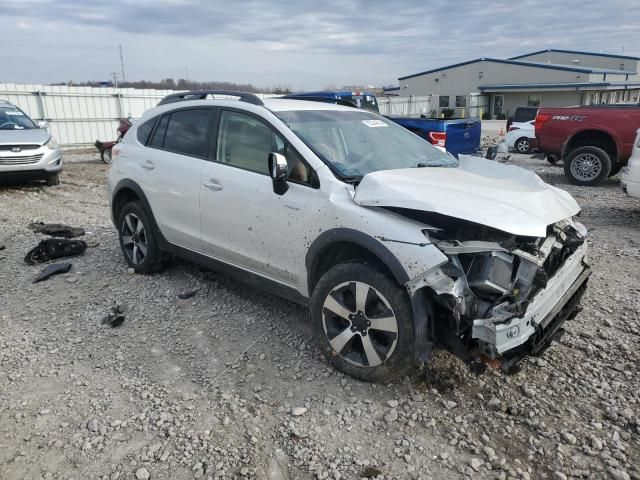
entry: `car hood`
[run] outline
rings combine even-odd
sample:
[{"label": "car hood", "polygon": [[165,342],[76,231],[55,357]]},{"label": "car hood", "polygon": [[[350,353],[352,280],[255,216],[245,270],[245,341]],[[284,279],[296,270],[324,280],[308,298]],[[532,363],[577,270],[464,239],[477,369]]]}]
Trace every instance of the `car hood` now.
[{"label": "car hood", "polygon": [[455,168],[433,167],[388,170],[370,173],[364,176],[355,191],[354,201],[361,206],[397,207],[437,213],[481,224],[516,235],[546,237],[547,226],[577,214],[580,208],[576,201],[565,191],[544,183],[536,174],[521,168],[471,156],[460,155],[460,166]]},{"label": "car hood", "polygon": [[22,130],[0,130],[0,145],[15,144],[36,144],[41,145],[48,141],[51,136],[47,130],[43,129],[26,129]]}]

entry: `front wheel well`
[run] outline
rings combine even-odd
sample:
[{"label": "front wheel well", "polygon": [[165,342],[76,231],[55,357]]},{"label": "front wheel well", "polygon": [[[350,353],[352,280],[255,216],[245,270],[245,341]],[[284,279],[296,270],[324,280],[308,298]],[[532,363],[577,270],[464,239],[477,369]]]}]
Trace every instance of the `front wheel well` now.
[{"label": "front wheel well", "polygon": [[601,130],[591,130],[584,130],[575,134],[567,143],[564,153],[564,157],[567,157],[574,150],[581,147],[589,146],[598,147],[604,150],[609,156],[614,163],[617,159],[617,146],[615,140],[607,133]]},{"label": "front wheel well", "polygon": [[139,195],[132,189],[125,187],[119,190],[115,195],[112,202],[112,211],[114,222],[118,217],[120,212],[125,205],[133,201],[139,201],[140,199]]},{"label": "front wheel well", "polygon": [[393,278],[395,278],[392,272],[381,259],[368,249],[356,243],[345,241],[341,241],[332,244],[326,247],[317,254],[311,265],[308,278],[309,283],[308,287],[310,294],[314,290],[316,285],[322,276],[332,267],[341,263],[352,262],[358,262],[367,263],[388,274]]}]

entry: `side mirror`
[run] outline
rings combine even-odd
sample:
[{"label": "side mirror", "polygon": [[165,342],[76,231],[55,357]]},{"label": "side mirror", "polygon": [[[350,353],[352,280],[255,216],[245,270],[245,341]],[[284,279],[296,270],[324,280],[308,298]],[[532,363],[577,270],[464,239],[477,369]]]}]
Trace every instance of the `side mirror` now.
[{"label": "side mirror", "polygon": [[268,155],[269,173],[272,179],[274,194],[283,195],[289,188],[287,181],[288,165],[286,158],[281,154],[273,152]]},{"label": "side mirror", "polygon": [[36,122],[36,125],[39,127],[37,128],[43,129],[47,128],[48,124],[49,123],[45,120],[40,120]]}]

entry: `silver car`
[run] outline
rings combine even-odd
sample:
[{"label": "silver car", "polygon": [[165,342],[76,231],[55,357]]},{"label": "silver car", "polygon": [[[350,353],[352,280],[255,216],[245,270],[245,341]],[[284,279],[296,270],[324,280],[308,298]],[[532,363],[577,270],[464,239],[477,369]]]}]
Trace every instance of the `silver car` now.
[{"label": "silver car", "polygon": [[22,177],[30,179],[44,179],[48,185],[59,185],[59,173],[63,167],[63,154],[56,139],[45,129],[46,122],[36,123],[17,107],[6,101],[0,99],[0,179],[11,176]]}]

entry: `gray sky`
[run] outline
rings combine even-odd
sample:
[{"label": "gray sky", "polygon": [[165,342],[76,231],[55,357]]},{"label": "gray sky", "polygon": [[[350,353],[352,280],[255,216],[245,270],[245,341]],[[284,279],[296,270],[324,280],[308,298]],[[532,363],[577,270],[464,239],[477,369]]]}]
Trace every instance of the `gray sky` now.
[{"label": "gray sky", "polygon": [[127,80],[183,78],[187,67],[190,79],[228,81],[265,86],[287,84],[296,89],[322,88],[328,85],[361,84],[388,85],[397,83],[397,77],[436,67],[484,56],[502,58],[545,48],[573,49],[640,56],[640,10],[637,0],[610,0],[596,2],[588,0],[516,0],[491,2],[484,0],[328,0],[312,2],[301,0],[272,0],[268,2],[236,0],[1,0],[0,82],[47,83],[58,81],[107,80],[111,71],[119,71],[118,43],[123,45]]}]

